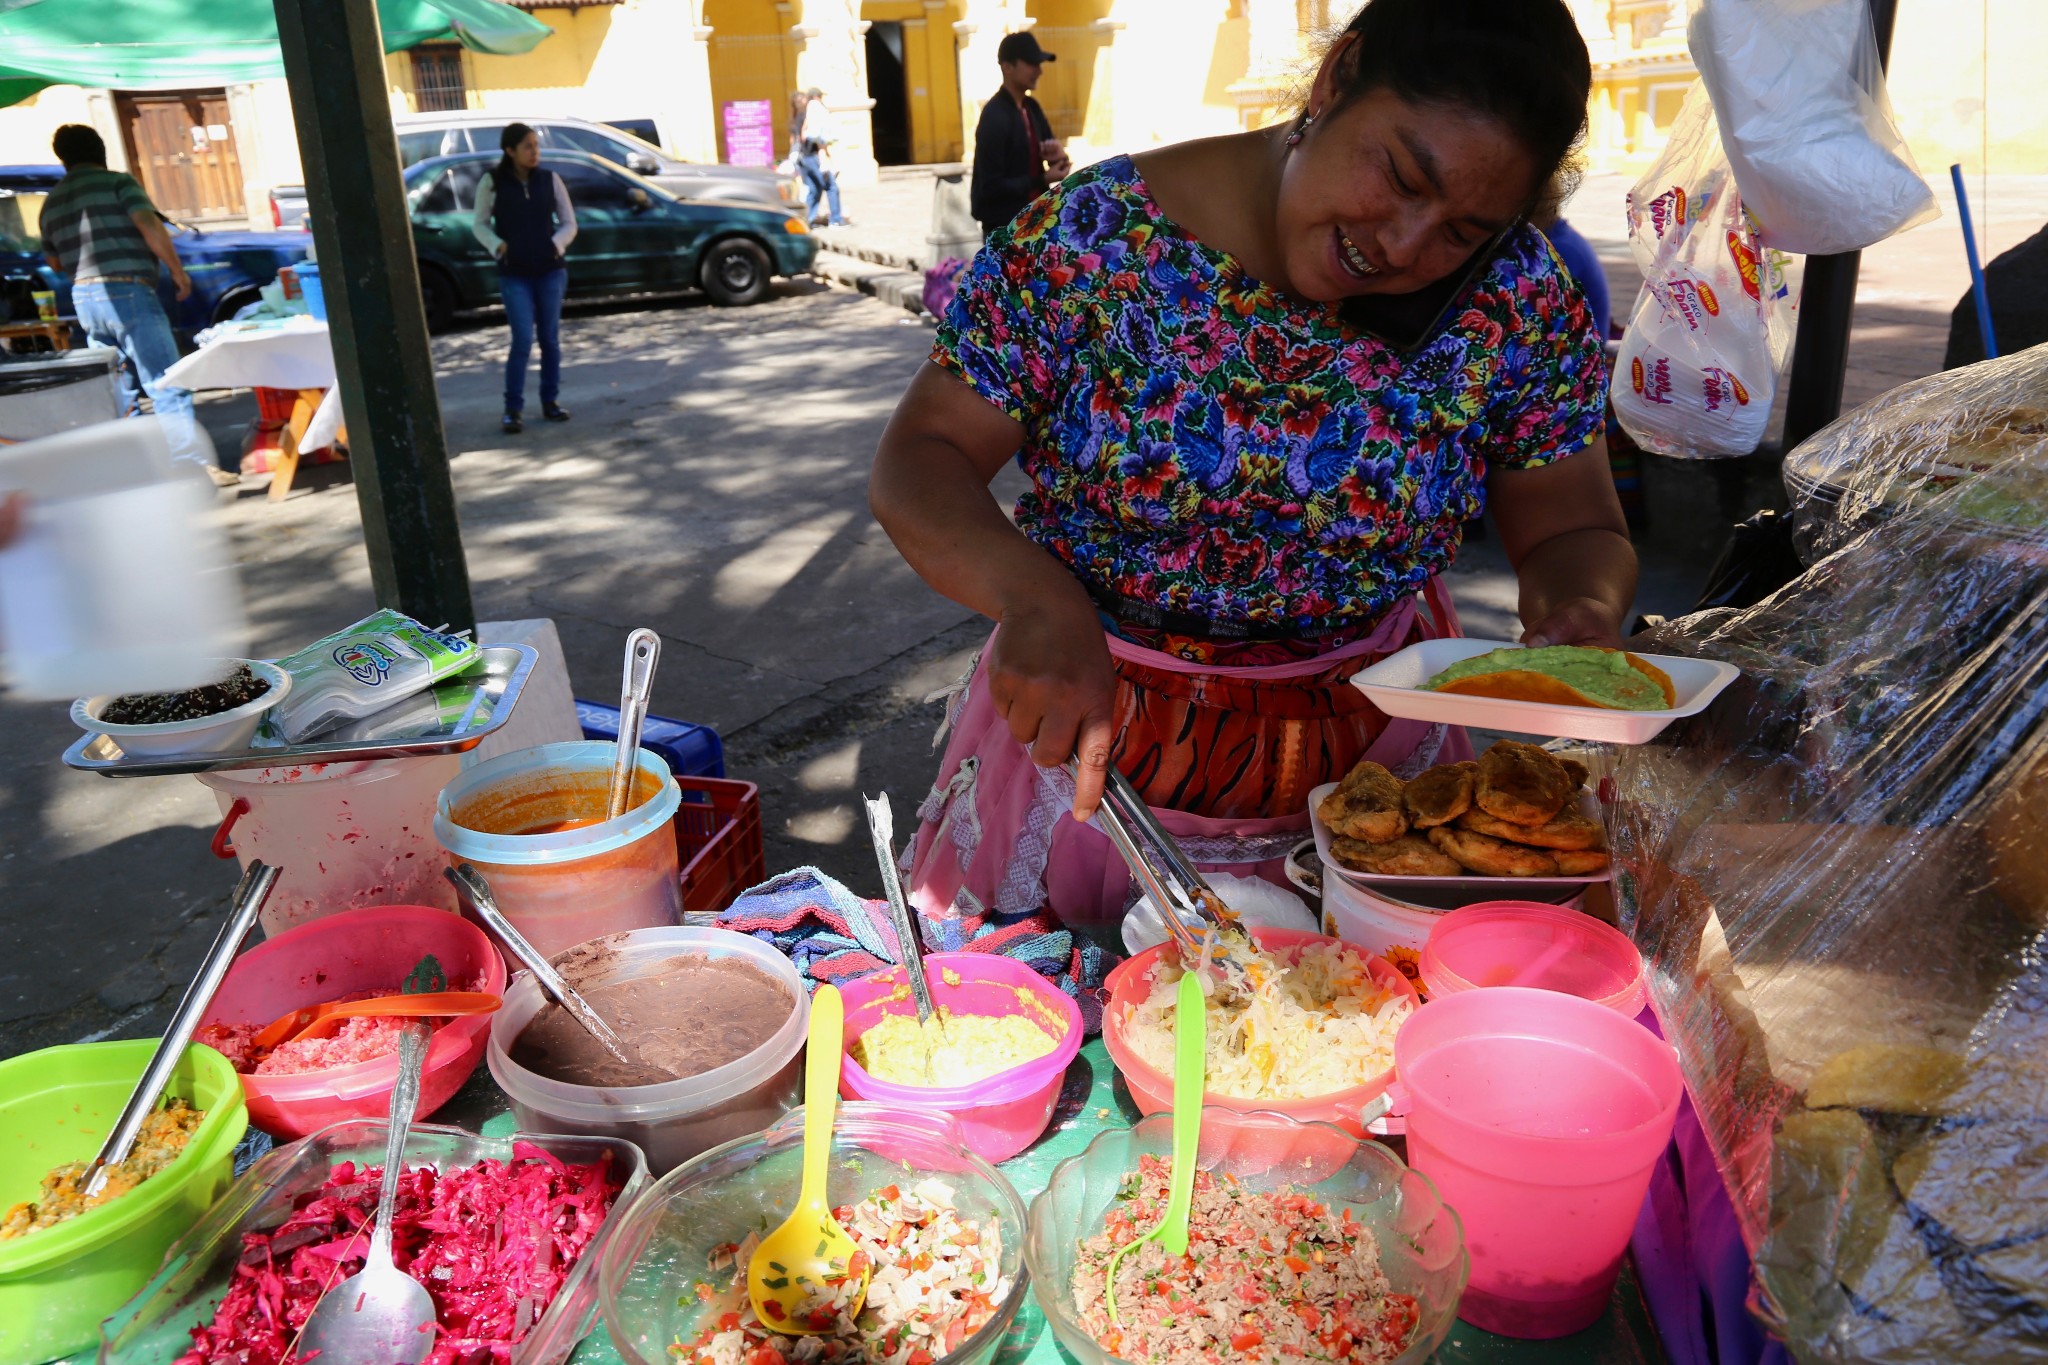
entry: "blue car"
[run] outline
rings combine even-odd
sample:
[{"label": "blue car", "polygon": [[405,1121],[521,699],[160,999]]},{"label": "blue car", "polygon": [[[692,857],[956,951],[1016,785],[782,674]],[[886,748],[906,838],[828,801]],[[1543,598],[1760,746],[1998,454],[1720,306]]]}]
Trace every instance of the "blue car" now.
[{"label": "blue car", "polygon": [[[192,334],[231,318],[239,309],[257,300],[260,288],[274,279],[280,266],[304,261],[312,246],[311,234],[300,231],[209,230],[172,222],[168,229],[193,286],[189,297],[178,301],[167,271],[159,276],[159,295],[180,343],[189,344]],[[40,228],[41,204],[65,173],[60,165],[0,166],[0,288],[4,288],[6,302],[18,314],[25,311],[30,290],[55,290],[61,315],[71,316],[70,281],[49,268],[43,256]]]}]

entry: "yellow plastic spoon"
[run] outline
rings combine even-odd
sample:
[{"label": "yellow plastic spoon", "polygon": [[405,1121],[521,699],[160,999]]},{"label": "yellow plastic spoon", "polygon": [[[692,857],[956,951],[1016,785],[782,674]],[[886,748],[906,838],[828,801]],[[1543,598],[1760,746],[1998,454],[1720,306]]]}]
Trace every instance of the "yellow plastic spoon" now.
[{"label": "yellow plastic spoon", "polygon": [[[870,1274],[866,1256],[834,1216],[827,1200],[826,1181],[843,1047],[843,1002],[835,986],[820,984],[812,997],[805,1070],[803,1157],[800,1191],[796,1206],[787,1219],[758,1244],[748,1263],[748,1290],[753,1309],[765,1327],[791,1336],[828,1332],[840,1314],[856,1316],[864,1301]],[[843,1308],[832,1307],[832,1299],[851,1281],[852,1293]]]}]

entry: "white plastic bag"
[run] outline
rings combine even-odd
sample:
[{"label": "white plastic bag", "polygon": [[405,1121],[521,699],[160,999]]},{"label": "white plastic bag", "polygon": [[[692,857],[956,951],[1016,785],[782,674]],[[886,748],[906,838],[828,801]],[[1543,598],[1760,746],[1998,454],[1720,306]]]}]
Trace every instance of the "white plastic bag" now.
[{"label": "white plastic bag", "polygon": [[1690,53],[1712,97],[1723,145],[1750,210],[1762,225],[1764,239],[1780,250],[1806,255],[1856,251],[1939,215],[1936,199],[1920,173],[1892,115],[1867,0],[1695,0],[1687,35]]},{"label": "white plastic bag", "polygon": [[1753,453],[1768,426],[1778,375],[1796,331],[1797,293],[1787,273],[1793,263],[1782,253],[1764,245],[1727,164],[1704,87],[1696,82],[1687,95],[1658,163],[1631,189],[1627,202],[1630,239],[1645,280],[1620,347],[1611,388],[1616,414],[1631,437],[1647,451],[1684,458],[1738,457]]}]

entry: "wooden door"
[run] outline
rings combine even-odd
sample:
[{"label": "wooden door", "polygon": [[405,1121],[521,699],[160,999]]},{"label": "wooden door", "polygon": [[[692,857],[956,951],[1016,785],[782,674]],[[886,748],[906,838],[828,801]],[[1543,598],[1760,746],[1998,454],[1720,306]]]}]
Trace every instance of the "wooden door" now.
[{"label": "wooden door", "polygon": [[160,211],[174,218],[204,220],[246,217],[245,191],[225,91],[202,91],[119,95],[118,105],[132,170]]}]

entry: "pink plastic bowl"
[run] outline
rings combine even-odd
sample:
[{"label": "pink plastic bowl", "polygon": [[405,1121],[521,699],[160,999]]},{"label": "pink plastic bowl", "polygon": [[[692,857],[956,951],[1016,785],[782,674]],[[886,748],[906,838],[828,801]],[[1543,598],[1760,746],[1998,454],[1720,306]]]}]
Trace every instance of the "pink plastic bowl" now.
[{"label": "pink plastic bowl", "polygon": [[[1104,1015],[1104,1043],[1141,1111],[1147,1115],[1171,1108],[1172,1079],[1140,1060],[1123,1039],[1127,1018],[1149,993],[1159,959],[1172,945],[1162,944],[1141,952],[1114,970],[1108,979],[1109,1002]],[[1388,1088],[1396,1075],[1392,1067],[1377,1075],[1361,1078],[1360,1084],[1331,1094],[1294,1101],[1251,1101],[1205,1091],[1204,1106],[1250,1115],[1258,1112],[1277,1113],[1304,1123],[1332,1122],[1354,1136],[1366,1136],[1359,1111]],[[1303,931],[1253,927],[1250,932],[1257,946],[1291,959],[1305,946],[1341,941]],[[1415,987],[1394,965],[1347,944],[1343,945],[1366,956],[1370,975],[1376,984],[1408,1000],[1412,1008],[1420,1003]],[[1269,1121],[1261,1125],[1248,1119],[1241,1131],[1248,1145],[1271,1144],[1278,1140]],[[1205,1136],[1213,1125],[1213,1115],[1204,1117]],[[1275,1151],[1274,1160],[1288,1160],[1287,1152]]]},{"label": "pink plastic bowl", "polygon": [[[483,932],[451,911],[419,906],[388,906],[345,911],[314,920],[268,940],[235,961],[201,1023],[268,1023],[290,1011],[361,991],[398,987],[421,958],[432,953],[453,985],[483,979],[482,990],[503,996],[508,978],[504,963]],[[394,1055],[302,1075],[242,1076],[251,1123],[280,1139],[295,1139],[345,1119],[384,1117],[397,1081],[399,1059]],[[492,1015],[482,1014],[455,1018],[435,1031],[425,1064],[418,1115],[423,1120],[460,1090],[484,1055]]]},{"label": "pink plastic bowl", "polygon": [[1432,999],[1480,988],[1511,985],[1555,991],[1593,1001],[1632,1019],[1642,1011],[1648,996],[1640,954],[1626,934],[1589,914],[1557,906],[1525,901],[1499,901],[1471,905],[1443,916],[1432,929],[1420,957],[1419,970]]},{"label": "pink plastic bowl", "polygon": [[[972,1086],[950,1088],[914,1087],[884,1082],[867,1073],[849,1053],[842,1060],[840,1091],[846,1098],[940,1110],[957,1120],[965,1147],[992,1164],[1019,1154],[1040,1136],[1049,1122],[1068,1066],[1081,1048],[1083,1029],[1078,1005],[1029,966],[993,953],[926,954],[924,962],[934,1005],[960,1015],[999,1016],[1024,1013],[1060,1041],[1051,1054],[1006,1070]],[[847,1046],[886,1015],[916,1015],[906,970],[900,965],[842,985]]]}]

